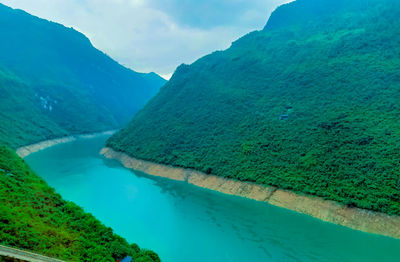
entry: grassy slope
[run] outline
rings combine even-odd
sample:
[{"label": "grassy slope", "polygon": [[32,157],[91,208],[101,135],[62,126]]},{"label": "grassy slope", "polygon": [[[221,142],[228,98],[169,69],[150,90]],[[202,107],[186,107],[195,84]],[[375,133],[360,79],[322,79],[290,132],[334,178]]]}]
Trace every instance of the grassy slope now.
[{"label": "grassy slope", "polygon": [[130,245],[123,239],[113,233],[111,229],[106,227],[93,217],[85,212],[73,203],[62,200],[60,196],[33,172],[29,168],[15,153],[4,147],[0,147],[0,244],[31,250],[35,252],[69,261],[113,261],[126,255],[137,257],[137,261],[159,261],[158,257],[153,252],[139,249],[136,244]]},{"label": "grassy slope", "polygon": [[[161,91],[144,109],[140,111],[129,125],[110,139],[108,146],[138,158],[176,166],[192,168],[213,174],[245,181],[251,181],[335,200],[353,206],[400,215],[400,121],[400,108],[397,102],[400,98],[400,27],[392,26],[400,23],[400,4],[394,0],[347,1],[321,0],[300,0],[280,8],[273,14],[264,30],[251,33],[234,43],[228,50],[211,54],[188,66],[183,64]],[[289,114],[288,120],[279,120],[280,115]]]},{"label": "grassy slope", "polygon": [[0,72],[0,121],[3,127],[0,131],[0,144],[6,144],[14,148],[23,145],[66,134],[93,132],[117,128],[131,119],[132,115],[144,105],[150,98],[156,94],[165,81],[155,73],[143,74],[137,73],[122,66],[94,47],[86,37],[73,29],[32,16],[22,11],[12,9],[0,4]]}]

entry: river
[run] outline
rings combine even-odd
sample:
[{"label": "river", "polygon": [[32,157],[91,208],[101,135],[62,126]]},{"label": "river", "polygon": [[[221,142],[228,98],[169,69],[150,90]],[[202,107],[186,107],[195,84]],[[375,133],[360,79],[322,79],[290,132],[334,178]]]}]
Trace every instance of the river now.
[{"label": "river", "polygon": [[51,147],[28,156],[25,160],[44,180],[66,199],[76,203],[129,241],[137,243],[142,247],[151,249],[158,253],[164,262],[237,262],[268,261],[275,262],[306,261],[337,262],[393,262],[400,261],[400,240],[360,232],[320,221],[311,217],[263,203],[223,194],[200,188],[181,182],[155,177],[125,169],[115,161],[105,159],[98,154],[109,136],[105,135],[94,138],[87,138]]}]

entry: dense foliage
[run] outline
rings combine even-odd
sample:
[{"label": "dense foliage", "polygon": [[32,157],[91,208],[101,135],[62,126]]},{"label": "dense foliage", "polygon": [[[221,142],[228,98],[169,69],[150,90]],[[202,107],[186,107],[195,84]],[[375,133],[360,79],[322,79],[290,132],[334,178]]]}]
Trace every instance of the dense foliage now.
[{"label": "dense foliage", "polygon": [[139,261],[154,262],[160,261],[158,257],[154,252],[147,250],[142,250],[135,244],[129,245],[124,239],[113,233],[112,229],[103,225],[91,215],[84,212],[81,208],[70,202],[62,200],[60,196],[42,180],[30,170],[28,166],[12,151],[4,147],[0,147],[0,244],[29,250],[52,257],[58,258],[68,261],[114,261],[127,255],[131,255]]},{"label": "dense foliage", "polygon": [[136,115],[132,122],[108,141],[110,147],[138,158],[176,166],[192,168],[216,175],[274,186],[341,202],[353,206],[400,215],[400,106],[400,25],[400,2],[396,0],[299,0],[276,9],[264,30],[250,33],[237,41],[226,51],[213,53],[197,61],[193,64],[180,66],[170,81],[150,103]]},{"label": "dense foliage", "polygon": [[3,125],[0,129],[0,143],[16,147],[67,134],[93,132],[116,128],[128,122],[134,113],[139,109],[153,96],[164,83],[163,79],[154,73],[148,74],[137,73],[122,66],[94,47],[86,37],[73,29],[32,16],[22,11],[12,9],[0,4],[0,121]]}]

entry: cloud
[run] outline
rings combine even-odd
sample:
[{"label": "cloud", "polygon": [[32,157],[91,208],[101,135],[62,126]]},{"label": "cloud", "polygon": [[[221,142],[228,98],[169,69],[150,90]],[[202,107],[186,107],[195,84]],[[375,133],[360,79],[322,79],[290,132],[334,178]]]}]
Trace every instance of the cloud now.
[{"label": "cloud", "polygon": [[73,27],[88,36],[94,45],[121,63],[137,71],[146,72],[153,71],[165,76],[169,76],[180,63],[191,63],[202,56],[216,50],[220,50],[229,47],[230,43],[250,31],[263,28],[271,11],[279,5],[289,0],[178,0],[34,0],[0,0],[0,2],[14,8],[20,8],[30,13],[49,20],[61,23],[69,27]]}]

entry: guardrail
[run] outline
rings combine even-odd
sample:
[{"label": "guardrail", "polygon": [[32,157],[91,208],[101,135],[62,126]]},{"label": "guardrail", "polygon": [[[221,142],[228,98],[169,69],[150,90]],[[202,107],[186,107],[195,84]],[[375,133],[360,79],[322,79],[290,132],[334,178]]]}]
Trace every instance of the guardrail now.
[{"label": "guardrail", "polygon": [[52,258],[37,254],[31,252],[18,249],[0,245],[0,256],[7,257],[29,262],[66,262],[64,261]]}]

